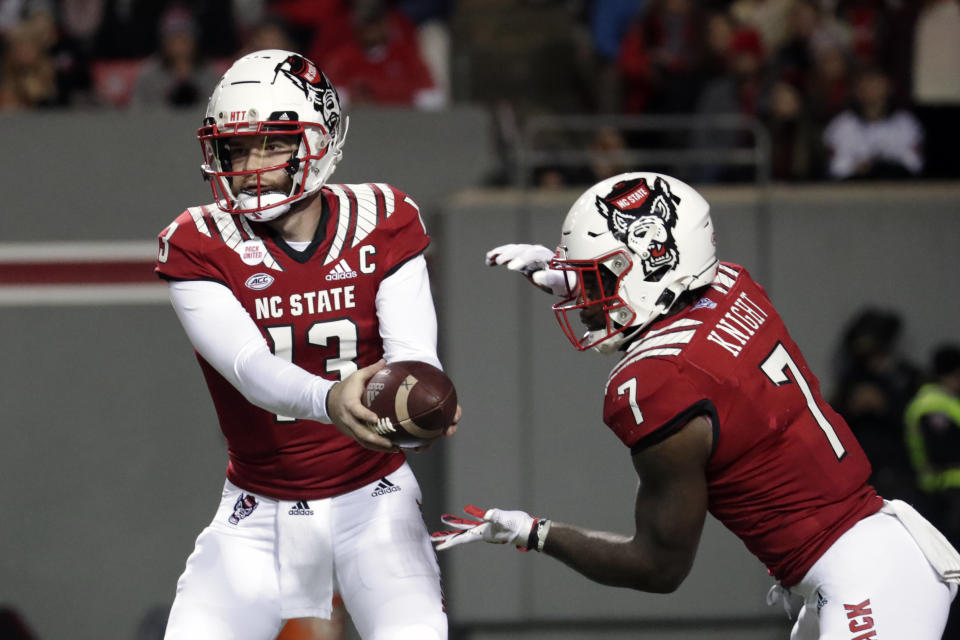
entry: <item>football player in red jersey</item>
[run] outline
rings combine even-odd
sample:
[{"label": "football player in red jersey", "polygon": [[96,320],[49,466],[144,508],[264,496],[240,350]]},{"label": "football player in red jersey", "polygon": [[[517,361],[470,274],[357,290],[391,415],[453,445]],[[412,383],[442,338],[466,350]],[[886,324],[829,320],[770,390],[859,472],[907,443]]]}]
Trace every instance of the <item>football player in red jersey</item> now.
[{"label": "football player in red jersey", "polygon": [[203,173],[211,184],[216,202],[187,209],[160,233],[156,272],[168,281],[173,306],[194,348],[227,442],[229,461],[219,508],[210,525],[200,535],[178,583],[165,637],[274,639],[285,619],[330,617],[334,593],[339,593],[361,636],[381,638],[447,638],[447,628],[437,560],[419,509],[420,490],[401,450],[369,429],[378,417],[360,403],[366,381],[389,360],[416,359],[438,366],[436,320],[424,256],[430,240],[414,200],[388,184],[326,184],[341,155],[347,127],[335,89],[312,62],[290,51],[267,50],[248,54],[233,64],[213,92],[199,136],[204,156]]},{"label": "football player in red jersey", "polygon": [[824,401],[816,380],[765,292],[740,265],[718,261],[708,203],[693,189],[675,178],[651,173],[628,173],[604,180],[583,193],[567,214],[556,254],[539,245],[505,245],[488,253],[487,262],[520,271],[540,287],[566,297],[553,307],[563,330],[576,348],[621,353],[606,383],[603,420],[630,450],[640,482],[635,505],[636,531],[632,536],[596,531],[531,516],[524,512],[466,507],[470,518],[446,515],[442,519],[454,529],[433,534],[438,550],[477,540],[509,544],[550,554],[596,582],[660,593],[675,591],[691,569],[707,511],[735,533],[778,581],[773,597],[788,589],[805,599],[792,638],[940,638],[960,575],[960,558],[944,537],[905,502],[883,500],[867,482],[871,466],[847,425]]}]

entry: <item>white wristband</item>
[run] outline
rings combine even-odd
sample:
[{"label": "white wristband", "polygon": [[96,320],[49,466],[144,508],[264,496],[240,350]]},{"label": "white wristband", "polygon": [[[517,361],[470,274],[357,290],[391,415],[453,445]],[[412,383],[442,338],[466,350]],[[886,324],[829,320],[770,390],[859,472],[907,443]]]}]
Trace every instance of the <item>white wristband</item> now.
[{"label": "white wristband", "polygon": [[536,546],[536,551],[542,552],[544,547],[547,536],[551,525],[551,521],[546,519],[540,519],[536,526],[536,535],[537,539]]}]

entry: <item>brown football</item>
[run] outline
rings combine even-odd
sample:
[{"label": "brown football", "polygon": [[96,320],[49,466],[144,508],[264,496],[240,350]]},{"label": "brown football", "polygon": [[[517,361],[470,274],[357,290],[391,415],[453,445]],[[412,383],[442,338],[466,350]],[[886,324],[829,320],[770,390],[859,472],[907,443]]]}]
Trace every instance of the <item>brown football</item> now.
[{"label": "brown football", "polygon": [[362,402],[379,416],[380,420],[374,431],[401,446],[407,448],[420,446],[442,435],[445,429],[451,425],[457,408],[457,394],[453,383],[443,371],[429,364],[418,361],[397,361],[388,364],[368,380]]}]

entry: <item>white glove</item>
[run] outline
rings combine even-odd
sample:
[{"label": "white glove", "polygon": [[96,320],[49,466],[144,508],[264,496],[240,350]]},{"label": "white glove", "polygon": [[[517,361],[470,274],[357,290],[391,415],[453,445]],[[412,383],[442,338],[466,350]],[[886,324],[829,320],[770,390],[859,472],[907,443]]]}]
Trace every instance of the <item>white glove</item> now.
[{"label": "white glove", "polygon": [[440,519],[444,524],[454,527],[454,530],[440,531],[431,534],[431,539],[438,551],[466,543],[482,541],[498,544],[513,544],[519,549],[528,551],[528,544],[532,544],[538,551],[542,549],[540,538],[545,539],[546,532],[540,523],[549,522],[539,518],[535,518],[522,511],[506,511],[494,508],[485,511],[472,505],[467,505],[463,510],[475,519],[468,519],[450,514],[443,514]]},{"label": "white glove", "polygon": [[541,289],[556,296],[566,297],[574,287],[575,282],[572,274],[550,268],[549,264],[554,255],[552,251],[543,245],[521,244],[507,244],[495,248],[487,252],[485,261],[488,266],[506,265],[508,269],[519,272]]}]

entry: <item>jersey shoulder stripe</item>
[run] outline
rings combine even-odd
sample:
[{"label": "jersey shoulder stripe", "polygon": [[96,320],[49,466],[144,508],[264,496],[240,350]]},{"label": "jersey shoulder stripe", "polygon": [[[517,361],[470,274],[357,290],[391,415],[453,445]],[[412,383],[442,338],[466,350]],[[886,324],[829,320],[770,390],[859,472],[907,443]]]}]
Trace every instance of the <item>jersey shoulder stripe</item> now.
[{"label": "jersey shoulder stripe", "polygon": [[218,209],[211,209],[209,213],[221,240],[230,248],[236,251],[238,247],[245,239],[241,230],[234,216]]},{"label": "jersey shoulder stripe", "polygon": [[633,344],[629,348],[622,360],[614,367],[608,378],[608,383],[628,366],[642,359],[654,357],[674,357],[680,354],[685,346],[692,341],[696,333],[696,328],[702,325],[702,321],[685,318],[681,318],[659,329],[653,330],[645,334]]},{"label": "jersey shoulder stripe", "polygon": [[350,246],[355,247],[363,241],[376,227],[380,219],[379,213],[382,209],[384,201],[382,195],[378,195],[377,189],[369,184],[352,185],[357,205],[357,215],[356,226]]},{"label": "jersey shoulder stripe", "polygon": [[355,247],[364,241],[379,224],[393,216],[396,211],[396,199],[393,189],[385,183],[368,183],[364,184],[331,184],[326,186],[337,199],[339,204],[338,210],[349,215],[339,215],[333,241],[323,263],[329,264],[337,261],[345,249]]},{"label": "jersey shoulder stripe", "polygon": [[385,191],[389,192],[392,199],[392,192],[387,185],[376,183],[367,183],[376,200],[376,217],[375,224],[378,224],[386,219],[386,195]]},{"label": "jersey shoulder stripe", "polygon": [[720,263],[716,276],[711,284],[711,288],[720,292],[726,295],[734,285],[740,274],[740,270],[733,268],[730,264]]},{"label": "jersey shoulder stripe", "polygon": [[384,201],[383,214],[383,218],[388,218],[392,216],[396,207],[393,189],[388,185],[384,183],[373,183],[372,185],[383,197]]},{"label": "jersey shoulder stripe", "polygon": [[728,276],[734,279],[738,278],[742,270],[735,267],[735,266],[729,263],[725,263],[721,262],[718,266],[718,270],[724,272]]},{"label": "jersey shoulder stripe", "polygon": [[339,213],[337,221],[337,228],[331,245],[324,259],[324,265],[329,264],[339,259],[344,247],[350,242],[351,229],[355,229],[357,212],[356,198],[347,185],[327,185],[339,202],[338,209]]},{"label": "jersey shoulder stripe", "polygon": [[194,206],[187,209],[198,231],[205,236],[213,238],[211,232],[204,214],[207,207]]},{"label": "jersey shoulder stripe", "polygon": [[259,241],[260,245],[259,249],[264,252],[263,266],[276,271],[284,271],[282,267],[260,238],[253,230],[246,217],[230,214],[221,210],[214,204],[198,207],[191,207],[187,210],[198,232],[202,235],[212,239],[221,241],[229,248],[242,258],[247,241]]}]

